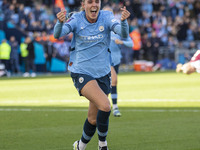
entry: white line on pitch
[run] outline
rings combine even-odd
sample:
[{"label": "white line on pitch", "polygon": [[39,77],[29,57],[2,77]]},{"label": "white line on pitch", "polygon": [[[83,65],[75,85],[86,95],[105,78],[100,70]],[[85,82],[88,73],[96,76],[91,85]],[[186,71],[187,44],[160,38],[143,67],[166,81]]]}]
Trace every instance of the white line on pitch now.
[{"label": "white line on pitch", "polygon": [[[88,103],[88,100],[2,100],[1,99],[0,104],[41,104],[45,103],[46,104],[63,103]],[[138,99],[122,100],[120,99],[117,101],[122,102],[137,102],[141,103],[148,102],[200,102],[200,100],[191,100],[193,99],[189,100],[183,99],[176,100],[178,99]]]},{"label": "white line on pitch", "polygon": [[[88,110],[86,109],[72,109],[74,108],[70,109],[47,109],[43,108],[45,109],[31,108],[0,108],[0,111],[11,112],[18,112],[16,111],[23,112],[76,112],[74,111],[83,112]],[[150,109],[146,108],[148,109],[129,109],[123,110],[123,109],[120,111],[125,112],[200,112],[200,109]]]}]

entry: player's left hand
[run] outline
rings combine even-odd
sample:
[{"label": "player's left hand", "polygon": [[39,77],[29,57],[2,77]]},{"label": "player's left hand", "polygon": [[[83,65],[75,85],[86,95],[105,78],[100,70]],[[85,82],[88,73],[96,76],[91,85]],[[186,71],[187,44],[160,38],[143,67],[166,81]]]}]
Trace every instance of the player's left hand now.
[{"label": "player's left hand", "polygon": [[117,40],[116,38],[115,43],[119,45],[119,44],[123,44],[123,41],[122,41],[118,39]]},{"label": "player's left hand", "polygon": [[125,5],[122,9],[121,7],[122,14],[121,15],[121,21],[123,21],[127,19],[130,15],[130,12],[127,10],[126,9]]}]

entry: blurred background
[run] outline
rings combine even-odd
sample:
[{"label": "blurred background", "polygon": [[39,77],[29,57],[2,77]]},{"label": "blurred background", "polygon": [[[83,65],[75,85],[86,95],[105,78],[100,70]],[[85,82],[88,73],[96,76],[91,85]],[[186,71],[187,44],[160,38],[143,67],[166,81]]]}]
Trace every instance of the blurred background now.
[{"label": "blurred background", "polygon": [[[111,6],[117,19],[120,19],[120,8],[124,6],[132,13],[128,21],[129,22],[130,34],[134,44],[132,48],[122,48],[122,62],[120,68],[120,72],[139,71],[148,72],[160,70],[175,70],[177,63],[185,63],[190,60],[195,51],[200,48],[200,2],[196,0],[102,0],[102,8],[107,5]],[[0,76],[15,76],[34,77],[38,74],[51,73],[63,73],[67,72],[67,64],[69,59],[70,43],[73,35],[70,34],[58,40],[54,39],[53,34],[53,28],[56,22],[56,15],[60,10],[61,8],[65,8],[68,13],[75,11],[79,11],[81,0],[0,0],[0,54]]]}]

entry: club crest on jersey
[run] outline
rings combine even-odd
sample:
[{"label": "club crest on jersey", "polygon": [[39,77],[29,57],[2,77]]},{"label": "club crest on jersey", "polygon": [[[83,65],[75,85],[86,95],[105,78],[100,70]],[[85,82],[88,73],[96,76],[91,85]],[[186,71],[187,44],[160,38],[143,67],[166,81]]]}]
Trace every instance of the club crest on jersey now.
[{"label": "club crest on jersey", "polygon": [[115,19],[110,20],[113,22],[117,22],[117,20]]},{"label": "club crest on jersey", "polygon": [[102,31],[100,32],[104,31],[104,26],[100,26],[99,29],[99,31]]},{"label": "club crest on jersey", "polygon": [[83,83],[84,82],[84,78],[82,77],[79,78],[79,83]]}]

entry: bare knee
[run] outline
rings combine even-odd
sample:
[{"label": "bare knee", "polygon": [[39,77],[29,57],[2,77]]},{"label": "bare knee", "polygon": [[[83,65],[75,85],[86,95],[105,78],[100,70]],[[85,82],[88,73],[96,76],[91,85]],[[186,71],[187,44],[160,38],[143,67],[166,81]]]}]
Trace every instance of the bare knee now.
[{"label": "bare knee", "polygon": [[96,125],[96,118],[90,117],[88,115],[88,122],[93,125]]},{"label": "bare knee", "polygon": [[106,111],[104,112],[109,112],[111,109],[110,103],[108,101],[107,103],[103,103],[99,108],[99,110]]}]

